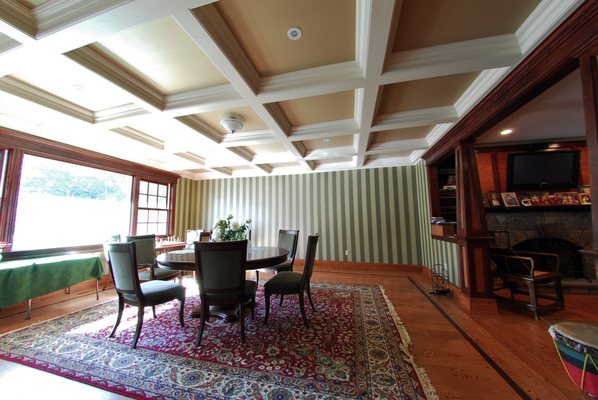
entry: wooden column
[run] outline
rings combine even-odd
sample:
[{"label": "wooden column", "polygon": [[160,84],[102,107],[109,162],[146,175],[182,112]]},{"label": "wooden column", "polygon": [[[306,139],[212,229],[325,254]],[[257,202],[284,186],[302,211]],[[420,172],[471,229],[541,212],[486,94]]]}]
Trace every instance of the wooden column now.
[{"label": "wooden column", "polygon": [[468,140],[458,144],[455,149],[456,164],[458,213],[457,220],[457,242],[459,247],[461,275],[461,289],[470,303],[465,305],[470,309],[474,308],[475,299],[486,300],[476,302],[484,308],[496,308],[494,300],[488,301],[493,296],[492,287],[492,274],[488,264],[488,238],[485,215],[476,162],[473,140]]},{"label": "wooden column", "polygon": [[588,152],[591,187],[593,200],[592,211],[593,243],[593,249],[598,251],[598,201],[595,199],[598,194],[598,64],[596,55],[589,55],[580,57],[580,71],[583,97],[586,138]]}]

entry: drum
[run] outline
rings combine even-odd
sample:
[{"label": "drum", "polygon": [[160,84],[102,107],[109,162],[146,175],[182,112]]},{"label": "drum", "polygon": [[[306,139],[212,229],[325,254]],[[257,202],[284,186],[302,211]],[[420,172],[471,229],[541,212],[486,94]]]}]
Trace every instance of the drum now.
[{"label": "drum", "polygon": [[598,397],[598,324],[575,322],[562,322],[550,326],[549,331],[554,343],[562,363],[571,380],[584,392],[593,397]]}]

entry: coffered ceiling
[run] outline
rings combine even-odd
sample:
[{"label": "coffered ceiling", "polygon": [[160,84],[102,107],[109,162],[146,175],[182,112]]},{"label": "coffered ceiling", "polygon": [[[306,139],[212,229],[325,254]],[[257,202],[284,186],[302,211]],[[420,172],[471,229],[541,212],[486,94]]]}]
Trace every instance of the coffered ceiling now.
[{"label": "coffered ceiling", "polygon": [[[581,0],[240,0],[0,0],[0,125],[172,172],[194,179],[300,173],[413,164],[570,13],[581,4]],[[243,128],[231,135],[218,124],[223,115],[232,111],[243,118]],[[302,33],[300,40],[290,40],[286,32],[296,26]]]}]

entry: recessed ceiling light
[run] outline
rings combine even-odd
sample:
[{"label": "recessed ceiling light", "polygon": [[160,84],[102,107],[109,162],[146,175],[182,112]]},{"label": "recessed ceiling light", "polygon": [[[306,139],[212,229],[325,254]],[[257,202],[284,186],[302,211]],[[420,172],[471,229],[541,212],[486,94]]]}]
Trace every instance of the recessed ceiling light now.
[{"label": "recessed ceiling light", "polygon": [[288,29],[287,34],[288,38],[292,40],[297,40],[301,39],[302,35],[302,30],[298,27],[292,27]]},{"label": "recessed ceiling light", "polygon": [[514,131],[511,129],[505,129],[499,132],[501,133],[499,134],[503,135],[507,135],[512,133]]}]

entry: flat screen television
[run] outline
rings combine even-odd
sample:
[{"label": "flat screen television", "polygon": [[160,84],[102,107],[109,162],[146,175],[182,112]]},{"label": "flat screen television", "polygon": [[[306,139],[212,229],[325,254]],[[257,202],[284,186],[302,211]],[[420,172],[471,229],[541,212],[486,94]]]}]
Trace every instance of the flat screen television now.
[{"label": "flat screen television", "polygon": [[579,169],[579,150],[568,150],[566,151],[549,151],[529,153],[512,153],[508,155],[507,176],[507,191],[528,190],[537,190],[570,189],[578,187]]}]

